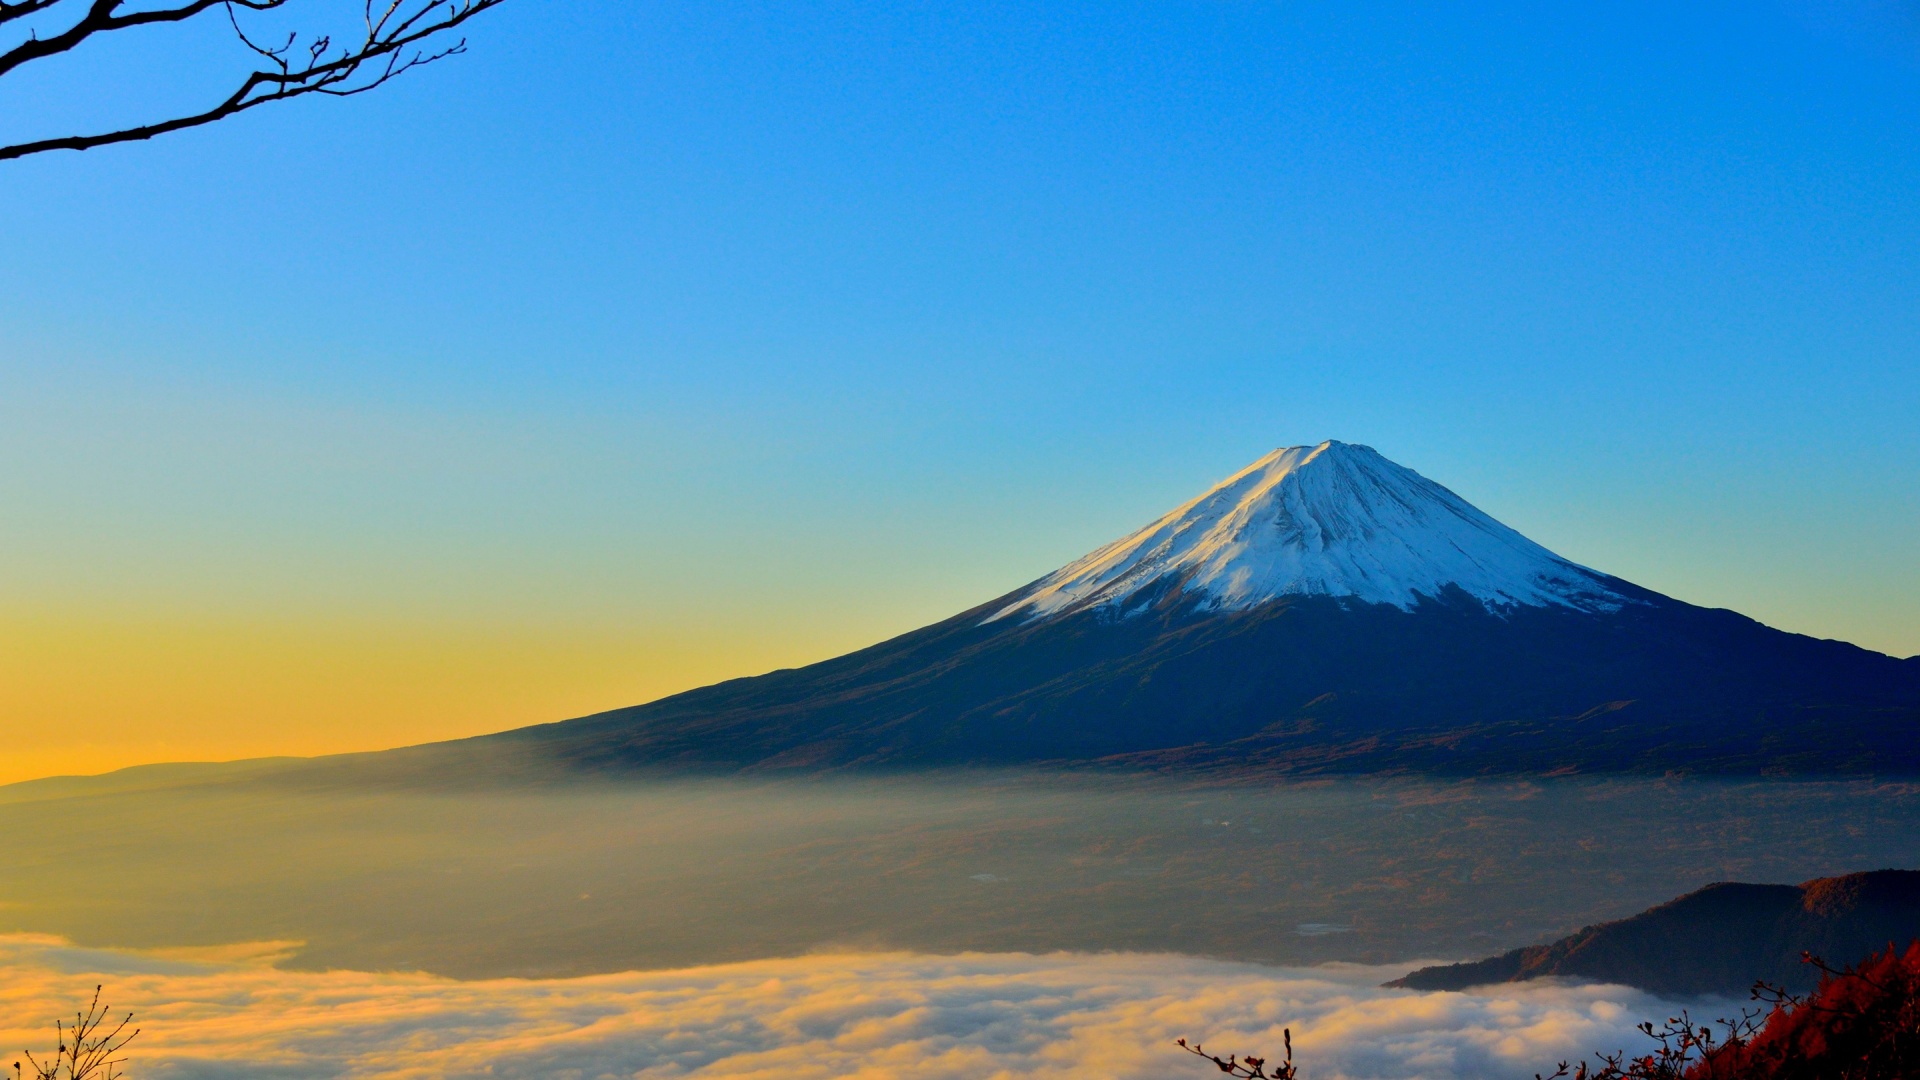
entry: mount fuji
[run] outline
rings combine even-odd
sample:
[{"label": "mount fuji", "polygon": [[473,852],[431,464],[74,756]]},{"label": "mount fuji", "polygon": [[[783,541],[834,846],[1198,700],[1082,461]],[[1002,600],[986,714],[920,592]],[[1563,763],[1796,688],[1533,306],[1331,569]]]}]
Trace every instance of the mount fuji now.
[{"label": "mount fuji", "polygon": [[1040,763],[1259,773],[1386,771],[1449,773],[1668,771],[1735,773],[1902,772],[1920,770],[1920,662],[1772,629],[1731,611],[1699,608],[1564,559],[1488,516],[1451,491],[1363,446],[1328,442],[1275,450],[1158,520],[1032,583],[944,621],[832,660],[693,690],[643,705],[450,745],[527,755],[575,770],[819,771]]},{"label": "mount fuji", "polygon": [[1154,523],[1047,576],[993,617],[1053,617],[1088,608],[1124,609],[1131,597],[1151,597],[1157,585],[1174,584],[1204,611],[1247,609],[1288,596],[1330,596],[1410,610],[1455,588],[1495,610],[1522,605],[1612,611],[1630,601],[1597,574],[1555,555],[1483,513],[1447,489],[1365,447],[1329,441],[1316,446],[1277,449]]}]

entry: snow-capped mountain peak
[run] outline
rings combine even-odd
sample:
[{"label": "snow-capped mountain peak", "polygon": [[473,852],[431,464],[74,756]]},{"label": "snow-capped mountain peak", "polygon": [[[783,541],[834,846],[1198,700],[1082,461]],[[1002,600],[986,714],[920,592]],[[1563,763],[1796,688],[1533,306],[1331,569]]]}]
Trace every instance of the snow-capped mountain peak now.
[{"label": "snow-capped mountain peak", "polygon": [[1606,583],[1605,577],[1560,557],[1482,512],[1448,489],[1364,446],[1330,441],[1275,450],[1153,523],[1043,578],[1023,598],[991,615],[987,622],[1018,615],[1031,620],[1099,606],[1127,611],[1129,597],[1167,585],[1196,596],[1204,609],[1242,609],[1287,595],[1323,595],[1410,609],[1454,585],[1494,610],[1519,606],[1559,606],[1588,611],[1613,611],[1629,601]]}]

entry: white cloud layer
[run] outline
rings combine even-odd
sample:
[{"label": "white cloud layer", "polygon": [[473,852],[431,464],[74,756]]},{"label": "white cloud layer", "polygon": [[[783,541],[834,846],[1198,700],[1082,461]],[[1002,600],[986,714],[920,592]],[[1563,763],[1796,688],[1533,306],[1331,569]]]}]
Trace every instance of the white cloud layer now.
[{"label": "white cloud layer", "polygon": [[267,965],[285,943],[211,953],[155,955],[81,949],[53,937],[0,934],[0,1051],[46,1044],[54,1018],[103,982],[114,1007],[133,1010],[143,1028],[132,1063],[134,1079],[379,1077],[706,1078],[947,1080],[1075,1076],[1138,1080],[1219,1075],[1171,1045],[1177,1036],[1201,1039],[1216,1050],[1276,1053],[1283,1025],[1293,1027],[1297,1057],[1309,1078],[1530,1077],[1566,1057],[1642,1044],[1634,1023],[1668,1014],[1672,1006],[1624,988],[1535,984],[1476,994],[1402,992],[1377,987],[1406,967],[1271,968],[1166,955],[845,954],[556,980],[457,981],[419,974],[283,971]]}]

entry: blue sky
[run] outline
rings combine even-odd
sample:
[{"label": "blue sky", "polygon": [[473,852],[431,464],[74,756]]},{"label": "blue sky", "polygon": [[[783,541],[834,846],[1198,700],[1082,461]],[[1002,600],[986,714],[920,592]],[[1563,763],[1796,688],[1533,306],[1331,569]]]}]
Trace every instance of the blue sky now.
[{"label": "blue sky", "polygon": [[[1920,15],[1904,4],[1542,5],[652,5],[514,0],[471,27],[471,53],[353,101],[303,101],[155,142],[0,165],[9,229],[0,275],[0,620],[29,645],[53,624],[108,666],[207,626],[329,632],[341,640],[432,642],[447,657],[476,635],[531,633],[596,660],[556,674],[476,660],[489,694],[522,687],[509,712],[475,712],[471,690],[360,701],[393,724],[346,739],[371,745],[614,706],[702,680],[818,658],[926,622],[1013,587],[1139,524],[1274,446],[1341,437],[1423,471],[1560,553],[1677,596],[1904,655],[1920,652],[1920,152]],[[95,124],[213,95],[232,51],[217,25],[110,46],[0,88],[0,132]],[[198,687],[154,715],[217,714],[224,646],[179,660]],[[46,684],[31,701],[46,715],[137,717],[140,703]],[[379,685],[457,685],[398,667]]]}]

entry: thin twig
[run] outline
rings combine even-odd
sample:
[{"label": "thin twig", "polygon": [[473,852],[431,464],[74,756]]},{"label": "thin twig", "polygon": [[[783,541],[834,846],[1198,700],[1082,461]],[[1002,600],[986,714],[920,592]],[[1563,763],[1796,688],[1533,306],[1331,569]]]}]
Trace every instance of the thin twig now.
[{"label": "thin twig", "polygon": [[[243,28],[236,10],[263,11],[284,6],[290,0],[195,0],[173,7],[117,14],[125,0],[92,0],[87,13],[62,33],[45,39],[32,38],[0,54],[0,76],[26,62],[73,49],[94,34],[154,22],[180,21],[222,4],[238,40],[262,62],[230,95],[202,111],[103,133],[43,139],[0,147],[0,161],[56,150],[78,150],[147,139],[170,132],[208,124],[267,103],[311,94],[344,97],[366,93],[410,70],[465,52],[466,38],[432,49],[426,43],[506,0],[403,0],[367,1],[363,9],[364,37],[336,48],[331,35],[318,35],[297,51],[301,36],[296,30],[280,45],[262,45]],[[60,4],[63,0],[20,0],[13,4],[0,3],[0,23]]]}]

